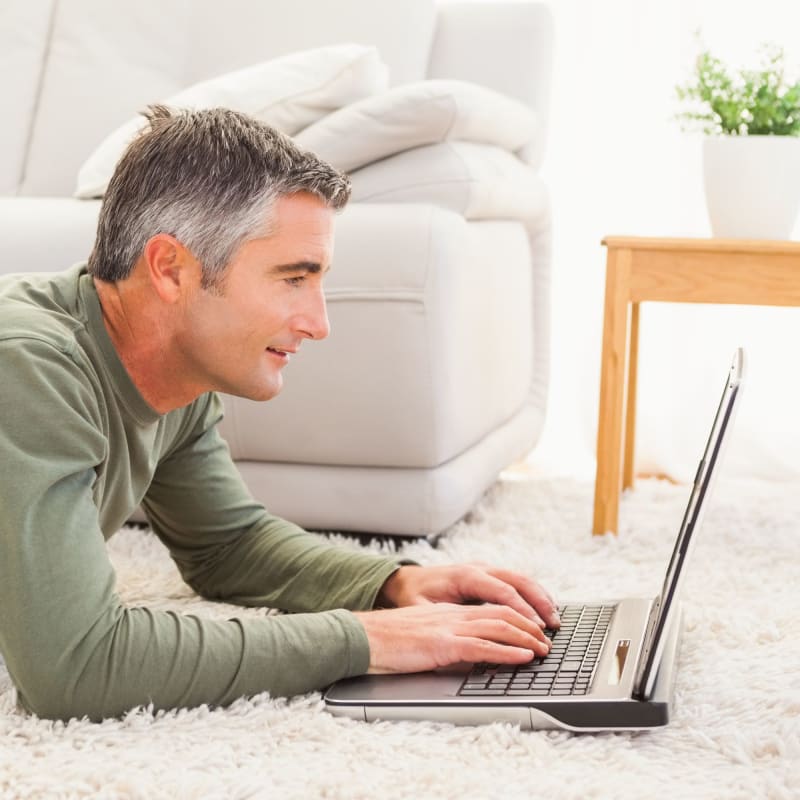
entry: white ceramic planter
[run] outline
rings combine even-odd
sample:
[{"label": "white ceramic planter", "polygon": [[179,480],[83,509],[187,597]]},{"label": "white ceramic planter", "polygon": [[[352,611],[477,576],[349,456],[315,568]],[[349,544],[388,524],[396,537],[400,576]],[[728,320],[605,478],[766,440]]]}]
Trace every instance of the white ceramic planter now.
[{"label": "white ceramic planter", "polygon": [[703,161],[706,199],[713,235],[722,238],[788,239],[794,227],[800,207],[800,137],[786,136],[720,136],[706,138],[703,143]]}]

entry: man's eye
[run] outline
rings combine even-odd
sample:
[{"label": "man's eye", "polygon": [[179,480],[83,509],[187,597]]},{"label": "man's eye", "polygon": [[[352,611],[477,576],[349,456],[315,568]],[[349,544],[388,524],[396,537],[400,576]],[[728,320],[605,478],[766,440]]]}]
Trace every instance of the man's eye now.
[{"label": "man's eye", "polygon": [[305,280],[305,276],[298,276],[291,278],[287,278],[286,281],[289,285],[294,286],[300,286],[303,282]]}]

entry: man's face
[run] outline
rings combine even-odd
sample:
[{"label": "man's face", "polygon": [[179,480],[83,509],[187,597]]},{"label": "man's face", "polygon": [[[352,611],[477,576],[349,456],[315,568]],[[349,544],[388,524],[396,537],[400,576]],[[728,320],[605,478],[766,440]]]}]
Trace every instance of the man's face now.
[{"label": "man's face", "polygon": [[277,395],[283,383],[281,371],[305,339],[323,339],[329,334],[329,326],[322,286],[323,273],[330,267],[334,241],[333,227],[334,213],[319,199],[307,192],[279,198],[275,207],[276,229],[271,236],[247,242],[236,251],[226,271],[221,294],[195,287],[184,306],[183,323],[176,341],[190,381],[205,392],[208,388],[256,400],[267,400]]}]

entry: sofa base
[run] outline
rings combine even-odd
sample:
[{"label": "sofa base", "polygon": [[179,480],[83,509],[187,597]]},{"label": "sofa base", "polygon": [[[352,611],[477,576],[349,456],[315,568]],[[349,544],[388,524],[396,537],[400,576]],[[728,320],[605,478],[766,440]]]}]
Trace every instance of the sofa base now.
[{"label": "sofa base", "polygon": [[254,496],[273,513],[312,530],[347,531],[420,537],[438,534],[464,516],[475,504],[501,471],[510,464],[509,453],[516,453],[516,458],[523,458],[538,439],[544,420],[543,413],[527,405],[508,421],[463,453],[438,467],[426,469],[337,466],[239,461],[237,465]]}]

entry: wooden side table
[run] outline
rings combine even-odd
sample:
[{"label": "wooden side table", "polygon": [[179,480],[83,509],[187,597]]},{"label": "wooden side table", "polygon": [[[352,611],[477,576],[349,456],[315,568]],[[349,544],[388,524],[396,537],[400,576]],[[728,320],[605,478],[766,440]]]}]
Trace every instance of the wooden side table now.
[{"label": "wooden side table", "polygon": [[645,301],[790,306],[800,306],[800,242],[755,240],[606,237],[602,243],[607,249],[607,263],[599,409],[593,534],[617,533],[620,492],[634,483],[634,447],[636,416],[636,392],[640,304]]}]

